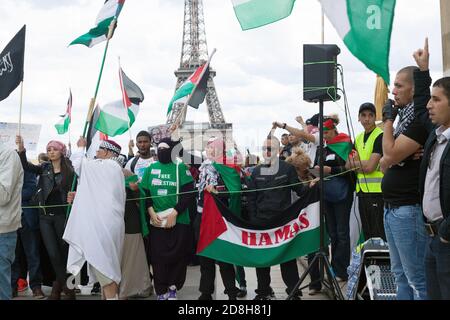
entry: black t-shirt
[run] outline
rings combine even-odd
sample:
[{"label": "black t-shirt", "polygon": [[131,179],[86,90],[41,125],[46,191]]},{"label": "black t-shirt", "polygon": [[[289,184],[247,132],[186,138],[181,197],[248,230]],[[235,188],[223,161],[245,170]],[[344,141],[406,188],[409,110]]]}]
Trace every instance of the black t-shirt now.
[{"label": "black t-shirt", "polygon": [[[412,155],[399,164],[393,166],[386,171],[382,181],[382,188],[384,201],[392,205],[399,206],[419,204],[421,202],[419,190],[419,172],[421,160],[412,160]],[[428,136],[426,129],[418,120],[414,120],[410,125],[406,131],[402,134],[422,145],[424,145]]]},{"label": "black t-shirt", "polygon": [[[383,154],[382,145],[382,141],[383,133],[381,133],[375,140],[372,153],[380,154],[381,155]],[[368,133],[364,133],[363,139],[363,143],[365,144],[370,136],[372,134],[373,130]],[[352,148],[356,150],[356,147],[354,143]]]},{"label": "black t-shirt", "polygon": [[[380,134],[375,140],[372,153],[380,154],[381,155],[383,154],[382,149],[382,140],[383,134]],[[373,130],[371,132],[367,133],[365,133],[363,138],[363,142],[366,143],[370,135],[372,134]]]},{"label": "black t-shirt", "polygon": [[62,205],[62,196],[61,185],[62,177],[61,173],[55,173],[54,176],[54,186],[52,190],[49,194],[46,200],[45,204],[51,207],[47,209],[46,208],[46,213],[49,214],[65,214],[66,210],[65,209],[67,208],[63,207],[52,207],[50,206],[55,206]]}]

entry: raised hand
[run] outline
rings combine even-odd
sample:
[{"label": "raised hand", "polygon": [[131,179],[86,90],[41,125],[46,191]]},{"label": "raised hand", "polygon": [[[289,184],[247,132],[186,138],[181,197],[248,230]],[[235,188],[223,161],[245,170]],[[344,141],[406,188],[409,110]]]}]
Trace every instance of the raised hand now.
[{"label": "raised hand", "polygon": [[299,124],[303,126],[304,124],[305,126],[305,123],[302,117],[303,116],[297,116],[295,119]]},{"label": "raised hand", "polygon": [[398,113],[398,108],[394,105],[395,103],[393,100],[389,99],[388,100],[382,110],[382,121],[384,122],[389,120],[393,122],[394,122],[396,117]]},{"label": "raised hand", "polygon": [[87,146],[87,142],[85,138],[84,137],[80,137],[77,143],[77,147],[82,148],[86,147]]},{"label": "raised hand", "polygon": [[17,147],[17,151],[19,152],[23,152],[25,150],[24,146],[24,142],[22,136],[18,135],[16,135],[16,142],[15,140]]},{"label": "raised hand", "polygon": [[417,64],[421,71],[425,71],[429,70],[429,53],[428,38],[425,38],[425,42],[424,47],[423,49],[419,49],[414,52],[413,56]]}]

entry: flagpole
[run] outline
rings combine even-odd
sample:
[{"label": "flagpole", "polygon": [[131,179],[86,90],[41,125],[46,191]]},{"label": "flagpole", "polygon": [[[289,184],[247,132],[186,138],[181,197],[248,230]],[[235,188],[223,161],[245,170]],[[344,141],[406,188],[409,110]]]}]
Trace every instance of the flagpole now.
[{"label": "flagpole", "polygon": [[69,123],[68,134],[68,141],[70,153],[71,155],[71,134],[70,125]]},{"label": "flagpole", "polygon": [[95,104],[99,89],[103,72],[105,62],[107,53],[109,46],[109,42],[112,37],[115,26],[117,22],[117,18],[114,18],[111,22],[110,27],[109,25],[109,30],[106,43],[99,74],[95,91],[94,97],[91,99],[89,107],[88,113],[83,132],[83,138],[86,138],[86,134],[89,123],[92,117],[92,115]]},{"label": "flagpole", "polygon": [[325,17],[324,13],[323,6],[321,6],[321,44],[324,44],[324,39],[325,35],[324,31]]},{"label": "flagpole", "polygon": [[[101,80],[105,62],[110,40],[112,38],[113,32],[117,22],[117,17],[114,17],[110,24],[103,56],[100,70],[95,91],[94,97],[91,99],[86,120],[84,128],[82,137],[86,139],[87,130],[92,117],[93,111],[95,104],[100,85]],[[72,182],[71,191],[75,189],[77,178],[75,174]],[[66,218],[68,216],[72,205],[68,205],[66,213]]]},{"label": "flagpole", "polygon": [[70,104],[69,117],[70,121],[68,129],[69,141],[68,140],[70,153],[71,155],[71,132],[70,128],[71,122],[72,105],[73,101],[72,97],[71,88],[69,88],[69,93],[70,91],[69,97],[71,101],[70,102],[71,106]]},{"label": "flagpole", "polygon": [[20,99],[19,116],[18,130],[18,134],[19,136],[21,135],[21,131],[22,115],[23,97],[23,79],[21,82]]},{"label": "flagpole", "polygon": [[[119,72],[120,81],[121,85],[121,90],[125,90],[126,89],[122,88],[123,85],[122,72],[120,60],[120,56],[118,56]],[[132,136],[130,123],[130,119],[128,116],[128,123],[127,121],[128,126],[128,130],[130,138],[130,140],[132,140]],[[128,112],[126,102],[124,98],[123,91],[122,94],[122,99],[125,110]]]}]

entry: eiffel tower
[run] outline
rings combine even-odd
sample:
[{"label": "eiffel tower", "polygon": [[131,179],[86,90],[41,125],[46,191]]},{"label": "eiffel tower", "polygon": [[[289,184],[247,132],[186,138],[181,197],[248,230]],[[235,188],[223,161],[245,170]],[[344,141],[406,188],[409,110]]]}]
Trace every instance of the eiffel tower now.
[{"label": "eiffel tower", "polygon": [[[176,90],[180,87],[183,82],[200,66],[208,60],[208,53],[205,28],[202,0],[185,0],[184,19],[182,50],[180,62],[180,67],[175,72],[175,76],[177,77]],[[217,73],[210,67],[210,74],[207,85],[207,93],[205,99],[209,117],[209,123],[195,124],[191,122],[186,122],[186,112],[181,116],[180,115],[185,103],[175,103],[172,110],[167,119],[167,124],[173,124],[180,116],[181,118],[180,127],[182,136],[191,135],[189,136],[203,134],[205,130],[211,131],[211,129],[219,130],[224,137],[230,135],[232,130],[232,123],[226,123],[217,94],[213,79]]]}]

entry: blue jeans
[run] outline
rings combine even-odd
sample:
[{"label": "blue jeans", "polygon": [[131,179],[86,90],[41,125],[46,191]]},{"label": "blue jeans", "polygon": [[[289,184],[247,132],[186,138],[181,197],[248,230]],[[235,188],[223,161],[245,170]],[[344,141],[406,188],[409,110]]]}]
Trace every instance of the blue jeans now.
[{"label": "blue jeans", "polygon": [[332,256],[331,264],[334,271],[337,276],[343,279],[348,279],[347,268],[350,263],[350,228],[349,226],[350,216],[353,200],[353,192],[349,191],[347,197],[343,201],[336,203],[332,203],[324,200],[326,226],[331,242],[331,258]]},{"label": "blue jeans", "polygon": [[426,252],[425,257],[426,275],[427,291],[429,299],[434,300],[450,300],[450,243],[445,243],[441,242],[439,236],[429,237],[427,241]]},{"label": "blue jeans", "polygon": [[[21,241],[17,241],[17,245],[21,245],[26,259],[29,273],[29,281],[31,289],[40,288],[42,283],[42,276],[40,262],[40,230],[34,230],[25,225],[17,231]],[[16,253],[16,258],[12,266],[11,285],[13,289],[17,289],[17,281],[20,275],[20,262]],[[20,253],[19,248],[15,248],[19,251]]]},{"label": "blue jeans", "polygon": [[395,208],[385,208],[384,215],[384,224],[387,241],[389,245],[389,249],[391,262],[391,270],[395,277],[397,288],[397,300],[427,300],[425,274],[425,265],[424,256],[427,236],[425,230],[423,214],[420,205],[408,205]]},{"label": "blue jeans", "polygon": [[11,281],[11,267],[15,257],[15,250],[17,238],[17,233],[15,230],[14,232],[4,233],[0,234],[0,300],[9,300],[12,298]]}]

